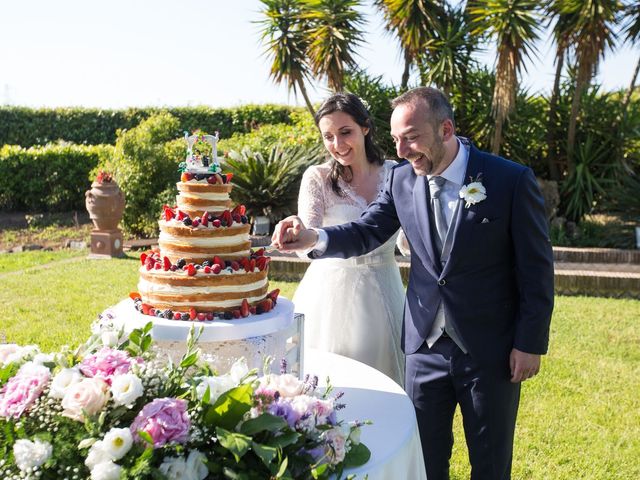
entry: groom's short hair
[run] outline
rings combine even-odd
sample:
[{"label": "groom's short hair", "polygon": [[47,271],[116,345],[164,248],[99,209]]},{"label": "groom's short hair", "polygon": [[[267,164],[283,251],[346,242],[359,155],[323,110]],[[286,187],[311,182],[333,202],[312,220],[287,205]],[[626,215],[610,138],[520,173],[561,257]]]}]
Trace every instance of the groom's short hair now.
[{"label": "groom's short hair", "polygon": [[394,110],[398,105],[408,104],[415,105],[420,99],[425,102],[429,110],[429,114],[432,116],[434,125],[440,125],[444,120],[449,119],[455,125],[454,115],[452,107],[446,95],[436,88],[428,87],[419,87],[410,90],[392,100],[391,105]]}]

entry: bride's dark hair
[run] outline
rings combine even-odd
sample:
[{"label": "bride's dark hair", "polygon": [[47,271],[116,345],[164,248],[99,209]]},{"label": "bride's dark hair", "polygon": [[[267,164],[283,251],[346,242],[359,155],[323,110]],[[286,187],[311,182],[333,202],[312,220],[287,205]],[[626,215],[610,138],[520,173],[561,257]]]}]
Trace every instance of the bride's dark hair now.
[{"label": "bride's dark hair", "polygon": [[[348,114],[360,126],[369,129],[364,139],[365,152],[368,162],[372,164],[382,165],[384,161],[383,153],[373,139],[374,133],[374,125],[371,119],[371,115],[363,103],[356,95],[349,93],[336,93],[325,100],[315,114],[314,119],[317,126],[319,125],[319,121],[325,116],[337,112],[342,112]],[[330,178],[332,189],[337,195],[344,196],[344,193],[338,184],[338,179],[342,178],[344,182],[350,183],[352,179],[352,171],[350,166],[345,167],[331,156],[331,165]]]}]

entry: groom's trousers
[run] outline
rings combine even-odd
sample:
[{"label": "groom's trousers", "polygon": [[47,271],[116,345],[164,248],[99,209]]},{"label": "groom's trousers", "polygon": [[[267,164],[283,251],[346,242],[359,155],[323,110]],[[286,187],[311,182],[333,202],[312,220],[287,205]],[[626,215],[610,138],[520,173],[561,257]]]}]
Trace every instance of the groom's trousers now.
[{"label": "groom's trousers", "polygon": [[449,464],[453,443],[452,426],[456,405],[460,405],[471,466],[471,480],[508,480],[510,476],[514,433],[520,393],[520,383],[514,384],[509,381],[509,367],[507,358],[504,365],[480,366],[468,354],[464,354],[450,338],[442,337],[430,348],[425,344],[414,354],[407,355],[406,372],[406,390],[415,407],[428,480],[449,480]]}]

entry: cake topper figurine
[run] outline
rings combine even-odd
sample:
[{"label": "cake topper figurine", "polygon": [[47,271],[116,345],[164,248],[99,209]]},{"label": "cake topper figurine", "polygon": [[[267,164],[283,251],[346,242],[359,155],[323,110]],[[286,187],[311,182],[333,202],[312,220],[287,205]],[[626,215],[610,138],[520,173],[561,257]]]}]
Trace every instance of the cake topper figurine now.
[{"label": "cake topper figurine", "polygon": [[198,130],[191,135],[185,131],[184,138],[187,144],[187,151],[186,162],[181,165],[181,170],[193,173],[215,173],[221,170],[218,160],[217,151],[217,144],[219,137],[219,132],[215,131],[215,135],[204,134]]}]

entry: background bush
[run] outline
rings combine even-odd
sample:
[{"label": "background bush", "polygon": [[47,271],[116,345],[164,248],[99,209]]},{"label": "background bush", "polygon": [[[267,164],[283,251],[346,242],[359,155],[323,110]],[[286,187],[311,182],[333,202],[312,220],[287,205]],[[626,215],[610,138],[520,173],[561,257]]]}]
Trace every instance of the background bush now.
[{"label": "background bush", "polygon": [[231,151],[239,152],[246,149],[254,153],[259,153],[267,157],[275,145],[279,145],[281,148],[298,147],[306,148],[321,147],[322,145],[319,132],[310,114],[305,110],[292,111],[290,116],[291,124],[266,124],[248,133],[234,133],[229,139],[223,138],[218,144],[218,151],[225,156]]},{"label": "background bush", "polygon": [[178,119],[165,112],[150,117],[132,129],[119,132],[113,157],[103,166],[112,173],[125,195],[126,203],[121,226],[127,234],[139,236],[156,236],[158,231],[158,221],[163,203],[175,203],[176,187],[175,183],[179,180],[178,163],[183,160],[185,149],[183,141],[176,141],[175,138],[179,123]]},{"label": "background bush", "polygon": [[104,163],[112,156],[114,147],[110,145],[101,145],[89,146],[62,144],[52,144],[40,147],[25,148],[14,145],[5,145],[0,148],[0,210],[7,211],[53,212],[85,209],[85,191],[90,188],[92,171],[100,164]]},{"label": "background bush", "polygon": [[210,132],[219,131],[222,138],[227,138],[236,132],[249,132],[264,124],[283,123],[290,123],[290,113],[298,109],[281,105],[246,105],[233,108],[214,108],[206,106],[167,108],[131,108],[119,110],[76,108],[39,109],[5,106],[0,108],[0,144],[11,144],[26,147],[41,145],[58,140],[81,144],[115,144],[118,130],[131,129],[150,116],[165,112],[169,113],[177,119],[176,134],[199,129]]}]

